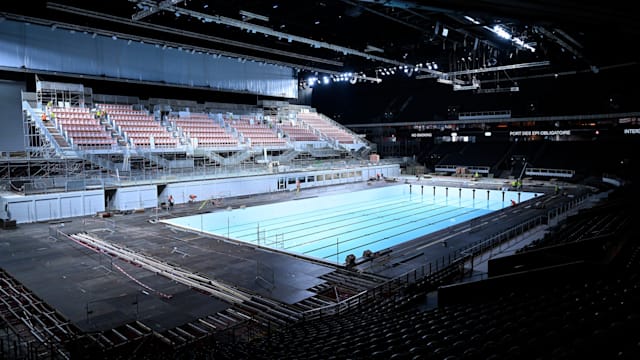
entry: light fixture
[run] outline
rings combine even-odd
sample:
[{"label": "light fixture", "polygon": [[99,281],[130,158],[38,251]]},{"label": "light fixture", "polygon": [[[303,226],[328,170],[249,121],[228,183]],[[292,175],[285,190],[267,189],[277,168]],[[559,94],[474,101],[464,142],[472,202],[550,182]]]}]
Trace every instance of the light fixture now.
[{"label": "light fixture", "polygon": [[476,24],[480,24],[480,22],[473,18],[469,16],[466,16],[465,14],[464,18],[470,22]]},{"label": "light fixture", "polygon": [[512,38],[511,34],[507,32],[504,28],[499,25],[495,25],[492,29],[493,32],[500,37],[509,40]]}]

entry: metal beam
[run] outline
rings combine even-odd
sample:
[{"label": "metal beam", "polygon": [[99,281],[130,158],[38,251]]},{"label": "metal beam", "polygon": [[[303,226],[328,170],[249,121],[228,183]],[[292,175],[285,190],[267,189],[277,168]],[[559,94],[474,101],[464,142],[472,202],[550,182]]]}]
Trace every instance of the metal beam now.
[{"label": "metal beam", "polygon": [[368,3],[385,6],[388,7],[404,9],[410,9],[442,13],[458,13],[455,11],[450,9],[446,9],[441,7],[431,6],[419,4],[411,1],[391,0],[386,0],[382,1],[378,0],[359,0],[357,1]]},{"label": "metal beam", "polygon": [[557,36],[552,32],[547,30],[544,26],[534,26],[534,29],[558,44],[561,47],[569,51],[578,58],[583,58],[582,53]]},{"label": "metal beam", "polygon": [[494,123],[509,123],[530,122],[534,121],[539,122],[572,121],[593,120],[615,119],[629,117],[640,117],[640,112],[625,112],[623,113],[593,114],[591,115],[573,115],[551,116],[538,116],[515,118],[474,119],[466,120],[451,119],[451,120],[426,121],[412,122],[388,122],[374,123],[352,124],[343,125],[348,128],[373,128],[377,127],[422,126],[455,125],[464,125]]},{"label": "metal beam", "polygon": [[557,28],[554,28],[554,30],[563,36],[577,47],[581,49],[583,48],[583,45],[581,44],[571,36],[561,29]]},{"label": "metal beam", "polygon": [[[310,56],[261,46],[224,38],[188,31],[175,29],[170,27],[142,22],[133,21],[129,19],[87,10],[56,3],[47,3],[47,8],[54,10],[65,12],[97,19],[105,20],[125,25],[178,35],[238,47],[299,59],[307,60],[318,63],[322,63],[339,67],[344,65],[342,62]],[[253,58],[274,63],[282,63],[267,59],[243,55],[241,56],[251,59]],[[301,67],[300,65],[286,64],[296,67]],[[224,53],[223,51],[217,50],[213,50],[217,52]]]},{"label": "metal beam", "polygon": [[138,21],[155,13],[159,11],[175,4],[183,0],[165,0],[156,5],[154,1],[132,1],[140,4],[144,4],[147,8],[140,11],[132,15],[131,20]]},{"label": "metal beam", "polygon": [[167,9],[181,14],[185,14],[207,22],[212,22],[219,24],[227,25],[251,32],[275,37],[281,39],[286,39],[290,42],[293,41],[309,45],[315,48],[322,48],[331,50],[346,55],[350,55],[362,57],[367,59],[395,65],[403,65],[411,66],[409,64],[395,60],[369,54],[365,52],[338,45],[333,44],[322,41],[315,40],[274,30],[268,27],[252,24],[239,20],[218,15],[211,15],[175,6],[172,6]]},{"label": "metal beam", "polygon": [[[423,28],[405,21],[372,9],[363,5],[357,4],[349,0],[341,0],[341,1],[354,6],[358,6],[363,9],[375,14],[418,30],[423,33],[427,33],[427,31]],[[414,7],[397,7],[411,14],[419,17],[425,20],[431,21],[433,22],[434,20],[425,15],[414,10]],[[447,28],[466,36],[477,38],[477,36],[462,28],[446,26]],[[446,15],[457,22],[461,22],[459,15],[447,10]],[[502,47],[486,39],[483,39],[479,41],[496,48],[500,48]],[[389,2],[385,2],[384,5],[389,6]],[[361,2],[368,2],[366,1],[358,0]],[[378,4],[378,2],[373,2]]]},{"label": "metal beam", "polygon": [[[487,45],[497,49],[501,49],[505,47],[494,42],[487,39],[481,39],[476,35],[470,32],[465,29],[456,27],[452,27],[451,29],[463,35],[468,37],[477,39],[481,42]],[[462,25],[468,25],[460,19],[459,15],[447,14],[448,17]]]},{"label": "metal beam", "polygon": [[255,19],[267,22],[269,21],[269,17],[262,15],[243,10],[239,10],[239,14],[245,18],[242,20],[249,21]]},{"label": "metal beam", "polygon": [[350,5],[355,6],[379,16],[401,24],[408,27],[412,28],[421,32],[426,32],[423,28],[394,17],[381,12],[370,8],[361,4],[358,4],[352,1],[348,0],[340,0],[343,2]]},{"label": "metal beam", "polygon": [[473,74],[491,72],[524,68],[539,67],[546,66],[550,65],[550,61],[541,61],[537,62],[525,63],[518,64],[508,65],[493,67],[474,69],[457,71],[446,73],[444,74],[450,77],[461,75]]}]

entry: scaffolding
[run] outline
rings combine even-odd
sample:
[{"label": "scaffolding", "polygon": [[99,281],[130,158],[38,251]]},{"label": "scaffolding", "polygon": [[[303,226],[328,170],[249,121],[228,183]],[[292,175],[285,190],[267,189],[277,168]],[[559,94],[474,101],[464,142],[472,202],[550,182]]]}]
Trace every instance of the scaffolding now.
[{"label": "scaffolding", "polygon": [[42,110],[47,104],[51,104],[54,107],[80,107],[91,106],[92,91],[90,88],[86,88],[81,84],[64,83],[44,81],[40,80],[36,74],[36,88],[37,104]]}]

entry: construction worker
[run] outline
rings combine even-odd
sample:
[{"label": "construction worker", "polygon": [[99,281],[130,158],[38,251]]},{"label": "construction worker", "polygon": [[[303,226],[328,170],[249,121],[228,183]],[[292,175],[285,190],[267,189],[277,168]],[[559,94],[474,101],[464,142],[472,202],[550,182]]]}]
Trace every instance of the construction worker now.
[{"label": "construction worker", "polygon": [[41,120],[44,122],[48,121],[47,120],[46,112],[45,114],[44,111],[41,115]]},{"label": "construction worker", "polygon": [[174,199],[172,195],[171,194],[168,196],[168,200],[169,208],[172,209],[174,205]]}]

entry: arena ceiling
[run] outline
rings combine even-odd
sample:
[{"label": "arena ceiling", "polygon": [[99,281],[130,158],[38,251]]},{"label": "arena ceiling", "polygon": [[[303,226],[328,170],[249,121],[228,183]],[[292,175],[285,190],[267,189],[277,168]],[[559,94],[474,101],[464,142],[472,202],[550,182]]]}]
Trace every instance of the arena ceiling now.
[{"label": "arena ceiling", "polygon": [[300,70],[301,77],[330,75],[336,80],[342,74],[358,74],[358,80],[370,81],[387,76],[407,76],[415,78],[432,78],[462,86],[472,85],[472,78],[482,79],[506,73],[507,76],[533,77],[562,72],[598,72],[617,67],[636,65],[638,60],[635,44],[640,33],[640,19],[631,2],[616,0],[606,1],[500,0],[439,0],[435,1],[371,0],[239,0],[214,1],[200,0],[123,0],[100,1],[57,0],[53,1],[31,1],[29,7],[18,1],[3,1],[2,16],[59,27],[72,26],[104,35],[115,34],[136,41],[147,41],[162,46],[179,46],[185,50],[237,57],[247,60],[280,63]]}]

